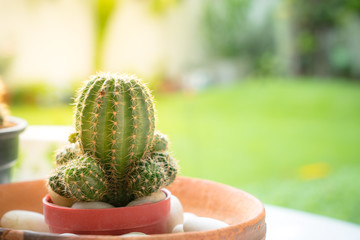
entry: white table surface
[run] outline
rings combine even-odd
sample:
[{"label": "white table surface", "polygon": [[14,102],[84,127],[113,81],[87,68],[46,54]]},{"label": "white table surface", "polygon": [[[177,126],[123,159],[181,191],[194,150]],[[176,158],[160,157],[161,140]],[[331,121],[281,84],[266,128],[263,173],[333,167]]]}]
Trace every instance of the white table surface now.
[{"label": "white table surface", "polygon": [[267,230],[266,240],[360,240],[360,225],[353,224],[348,222],[338,220],[331,218],[309,213],[271,205],[265,205]]},{"label": "white table surface", "polygon": [[[266,215],[267,232],[266,239],[269,240],[346,240],[360,240],[360,225],[358,225],[318,215],[290,209],[271,205],[265,205]],[[31,178],[36,172],[36,178],[45,177],[50,170],[50,166],[45,164],[48,160],[45,160],[49,148],[57,147],[66,143],[68,136],[74,129],[69,126],[28,126],[24,133],[20,137],[20,148],[24,151],[23,156],[29,156],[29,159],[25,159],[23,169],[20,169],[17,180],[31,180]],[[42,169],[38,166],[33,174],[29,169],[35,162],[42,165]]]}]

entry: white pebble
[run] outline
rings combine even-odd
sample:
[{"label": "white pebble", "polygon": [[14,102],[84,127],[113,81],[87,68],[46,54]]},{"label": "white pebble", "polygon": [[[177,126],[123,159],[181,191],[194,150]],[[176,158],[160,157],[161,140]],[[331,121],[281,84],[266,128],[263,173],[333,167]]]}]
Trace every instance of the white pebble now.
[{"label": "white pebble", "polygon": [[166,194],[160,190],[158,191],[153,193],[148,196],[138,198],[129,203],[127,206],[131,206],[140,205],[147,203],[153,203],[158,202],[166,198]]},{"label": "white pebble", "polygon": [[125,234],[119,236],[124,237],[139,236],[149,236],[147,234],[140,232],[132,232],[130,233]]},{"label": "white pebble", "polygon": [[77,234],[69,233],[63,233],[59,235],[63,236],[79,236]]},{"label": "white pebble", "polygon": [[183,225],[184,224],[180,224],[176,225],[172,231],[172,233],[183,233],[184,232]]},{"label": "white pebble", "polygon": [[28,230],[38,232],[49,232],[49,230],[48,226],[45,222],[44,217],[42,214],[36,212],[21,210],[11,210],[13,211],[6,212],[2,217],[0,223],[1,227],[5,228],[9,228],[17,230]]},{"label": "white pebble", "polygon": [[229,226],[228,224],[219,220],[211,218],[203,217],[194,217],[187,219],[184,223],[184,232],[188,232],[203,231],[213,230]]},{"label": "white pebble", "polygon": [[108,203],[102,202],[77,202],[73,204],[71,208],[76,209],[101,209],[110,208],[114,208],[114,206]]},{"label": "white pebble", "polygon": [[191,218],[198,217],[196,214],[189,212],[184,212],[184,222],[188,220],[187,219]]},{"label": "white pebble", "polygon": [[184,220],[183,209],[182,205],[178,198],[176,196],[172,195],[171,197],[171,201],[170,214],[167,220],[167,232],[170,233],[171,233],[176,225],[181,224],[182,224]]}]

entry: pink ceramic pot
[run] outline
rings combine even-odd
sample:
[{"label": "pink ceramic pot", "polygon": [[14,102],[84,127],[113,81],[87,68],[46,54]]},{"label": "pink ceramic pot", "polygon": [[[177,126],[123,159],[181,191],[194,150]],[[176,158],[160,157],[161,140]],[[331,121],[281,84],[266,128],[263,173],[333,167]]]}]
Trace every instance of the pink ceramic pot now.
[{"label": "pink ceramic pot", "polygon": [[118,235],[133,232],[142,232],[148,234],[157,234],[166,233],[166,224],[167,218],[170,212],[170,201],[171,193],[165,189],[161,190],[167,195],[164,200],[155,203],[126,207],[122,207],[102,209],[74,209],[53,204],[49,195],[46,195],[43,199],[43,212],[45,219],[45,221],[49,226],[51,233],[69,233],[80,234],[103,235]]}]

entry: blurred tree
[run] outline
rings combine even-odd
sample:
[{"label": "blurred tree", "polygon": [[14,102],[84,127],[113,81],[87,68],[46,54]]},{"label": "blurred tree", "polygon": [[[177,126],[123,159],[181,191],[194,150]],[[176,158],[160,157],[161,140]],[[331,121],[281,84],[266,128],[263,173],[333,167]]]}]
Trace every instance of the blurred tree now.
[{"label": "blurred tree", "polygon": [[238,56],[240,51],[244,48],[244,43],[246,43],[247,37],[248,25],[246,19],[250,3],[248,0],[229,0],[225,1],[206,1],[204,15],[204,28],[210,53],[217,56],[228,57],[234,57]]},{"label": "blurred tree", "polygon": [[339,48],[338,44],[344,44],[344,42],[339,41],[339,37],[344,34],[339,32],[348,17],[353,16],[360,16],[360,0],[314,0],[310,2],[305,0],[286,0],[291,3],[294,15],[293,15],[295,27],[294,35],[297,40],[296,45],[299,63],[298,74],[305,75],[334,75],[350,77],[349,68],[349,63],[344,62],[349,56],[349,51],[343,47]]},{"label": "blurred tree", "polygon": [[206,0],[203,21],[205,41],[207,52],[212,58],[243,59],[245,63],[251,72],[255,72],[263,75],[274,74],[277,70],[274,49],[273,24],[269,11],[265,11],[260,20],[253,17],[253,11],[263,3],[260,1],[238,0],[212,1]]},{"label": "blurred tree", "polygon": [[360,78],[360,42],[355,40],[360,38],[360,0],[315,0],[310,2],[305,0],[232,0],[217,1],[205,0],[205,7],[203,20],[205,45],[208,53],[212,59],[228,58],[233,59],[242,59],[241,64],[246,65],[252,74],[271,75],[310,75]]}]

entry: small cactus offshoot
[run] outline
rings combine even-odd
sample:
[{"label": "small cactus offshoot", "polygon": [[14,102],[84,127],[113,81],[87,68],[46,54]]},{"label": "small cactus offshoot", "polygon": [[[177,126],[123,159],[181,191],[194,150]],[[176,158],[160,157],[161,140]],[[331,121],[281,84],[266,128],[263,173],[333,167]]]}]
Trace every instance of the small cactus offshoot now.
[{"label": "small cactus offshoot", "polygon": [[64,175],[65,189],[67,189],[71,197],[85,201],[99,201],[103,198],[105,194],[107,189],[106,182],[105,170],[101,166],[94,158],[90,157],[85,157],[83,156],[78,159],[73,159],[73,161],[70,161],[65,170]]},{"label": "small cactus offshoot", "polygon": [[163,135],[161,132],[157,131],[156,131],[154,135],[153,144],[152,142],[152,147],[151,151],[154,152],[163,151],[167,151],[168,149],[168,141],[167,136]]},{"label": "small cactus offshoot", "polygon": [[56,163],[57,166],[65,164],[79,155],[81,152],[79,147],[78,144],[71,143],[71,144],[64,146],[64,148],[57,150],[55,157]]},{"label": "small cactus offshoot", "polygon": [[53,191],[65,197],[69,197],[81,201],[104,201],[116,206],[124,206],[136,198],[148,195],[168,185],[175,179],[177,172],[177,164],[168,152],[168,141],[166,136],[155,130],[155,113],[152,95],[148,89],[136,76],[100,73],[87,81],[79,92],[75,104],[75,124],[76,132],[69,137],[71,144],[58,151],[56,155],[57,168],[49,178],[48,185]]},{"label": "small cactus offshoot", "polygon": [[128,188],[132,194],[132,198],[138,198],[143,196],[148,195],[156,191],[163,186],[167,186],[174,181],[177,171],[177,165],[174,159],[170,158],[167,153],[156,153],[152,152],[147,156],[141,159],[141,161],[135,163],[129,166],[128,175]]}]

